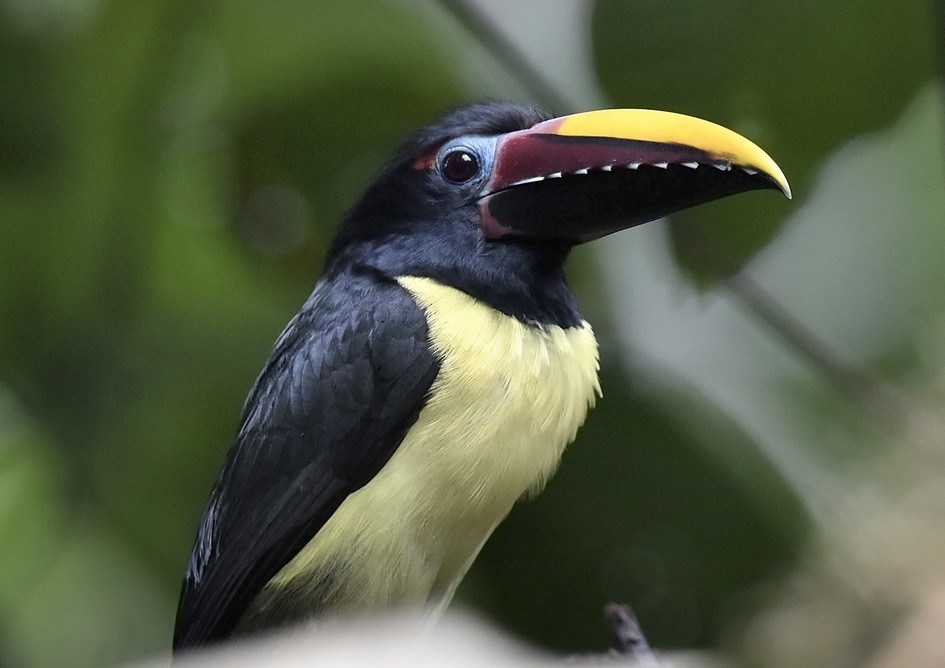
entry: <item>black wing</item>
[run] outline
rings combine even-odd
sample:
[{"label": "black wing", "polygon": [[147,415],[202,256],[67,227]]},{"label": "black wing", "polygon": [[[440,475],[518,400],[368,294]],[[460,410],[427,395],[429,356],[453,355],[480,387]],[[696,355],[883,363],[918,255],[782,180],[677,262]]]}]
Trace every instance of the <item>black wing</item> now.
[{"label": "black wing", "polygon": [[241,427],[205,511],[183,583],[174,637],[175,652],[227,638],[261,588],[312,538],[348,495],[367,483],[389,459],[420,412],[439,366],[428,345],[426,318],[407,292],[395,283],[347,273],[343,278],[319,285],[308,302],[280,336],[244,407]]}]

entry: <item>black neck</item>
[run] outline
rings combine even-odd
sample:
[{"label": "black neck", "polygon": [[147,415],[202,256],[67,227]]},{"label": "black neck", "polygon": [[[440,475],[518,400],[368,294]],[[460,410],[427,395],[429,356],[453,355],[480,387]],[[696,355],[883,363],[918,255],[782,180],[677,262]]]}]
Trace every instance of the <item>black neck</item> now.
[{"label": "black neck", "polygon": [[363,240],[331,254],[326,265],[326,276],[357,268],[373,270],[390,279],[408,275],[426,277],[462,291],[505,314],[532,325],[555,325],[567,328],[580,326],[582,320],[574,297],[566,283],[563,266],[569,251],[569,247],[531,245],[518,242],[486,242],[480,238],[473,244],[455,244],[441,234],[420,235],[411,234],[383,239]]}]

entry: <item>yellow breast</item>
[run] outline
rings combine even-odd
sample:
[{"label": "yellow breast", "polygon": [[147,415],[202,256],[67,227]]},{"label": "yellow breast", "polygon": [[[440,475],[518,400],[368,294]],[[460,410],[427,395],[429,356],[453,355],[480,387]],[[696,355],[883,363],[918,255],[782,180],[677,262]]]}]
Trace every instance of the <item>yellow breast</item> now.
[{"label": "yellow breast", "polygon": [[404,445],[422,449],[422,456],[446,465],[434,474],[447,477],[455,486],[444,491],[459,503],[488,504],[497,492],[508,489],[514,500],[529,488],[540,487],[555,468],[566,445],[572,441],[599,393],[597,344],[589,325],[567,330],[556,326],[531,326],[503,314],[460,291],[424,278],[404,277],[399,280],[426,313],[433,347],[442,364],[428,403]]},{"label": "yellow breast", "polygon": [[330,607],[351,610],[377,609],[399,604],[445,603],[489,535],[524,492],[537,491],[554,471],[566,445],[572,441],[599,393],[597,344],[589,325],[568,329],[528,325],[503,314],[459,291],[425,278],[401,277],[398,282],[409,291],[426,315],[431,344],[442,364],[426,405],[389,462],[367,486],[351,494],[305,549],[272,580],[277,589],[328,568],[350,573],[350,582],[337,582]]}]

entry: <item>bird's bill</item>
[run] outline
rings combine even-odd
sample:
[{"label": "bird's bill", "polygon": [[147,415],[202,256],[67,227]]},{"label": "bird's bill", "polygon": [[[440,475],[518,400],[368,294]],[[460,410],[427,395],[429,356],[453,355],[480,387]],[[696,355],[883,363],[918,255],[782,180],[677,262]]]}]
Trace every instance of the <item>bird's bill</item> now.
[{"label": "bird's bill", "polygon": [[581,113],[545,121],[531,128],[499,136],[491,177],[479,202],[484,234],[491,239],[530,237],[576,243],[587,241],[708,201],[755,189],[778,189],[790,198],[792,193],[782,170],[760,147],[737,133],[714,123],[685,115],[652,110],[618,109]]}]

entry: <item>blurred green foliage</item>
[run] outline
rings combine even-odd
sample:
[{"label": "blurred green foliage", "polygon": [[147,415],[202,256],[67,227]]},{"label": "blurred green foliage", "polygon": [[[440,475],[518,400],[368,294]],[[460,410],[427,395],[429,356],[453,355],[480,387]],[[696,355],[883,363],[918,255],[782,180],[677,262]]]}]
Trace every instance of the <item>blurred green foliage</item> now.
[{"label": "blurred green foliage", "polygon": [[[875,0],[846,3],[824,3],[813,0],[785,3],[735,0],[718,3],[667,3],[656,0],[602,0],[594,16],[595,62],[602,81],[614,99],[645,107],[673,109],[711,119],[752,137],[780,162],[797,193],[809,192],[819,164],[842,143],[864,132],[876,131],[894,120],[913,91],[933,76],[935,48],[929,6],[921,2],[891,3]],[[708,208],[685,211],[673,217],[672,229],[697,225],[724,249],[733,267],[746,261],[775,234],[792,204],[773,198],[732,198]],[[696,276],[718,278],[701,256],[685,244],[676,247],[677,255]],[[620,38],[632,25],[633,39]]]},{"label": "blurred green foliage", "polygon": [[[521,97],[529,82],[511,85],[500,54],[484,55],[481,37],[460,29],[435,1],[220,2],[7,0],[0,6],[0,361],[0,666],[96,666],[168,650],[178,587],[199,514],[233,433],[243,398],[275,337],[311,289],[334,225],[402,136],[454,103],[494,96]],[[487,546],[459,596],[530,640],[567,651],[600,649],[609,643],[599,612],[608,599],[633,603],[653,643],[660,647],[729,645],[779,581],[788,579],[807,536],[825,531],[817,483],[800,483],[791,462],[801,458],[826,481],[841,476],[851,450],[883,439],[871,410],[829,388],[805,352],[730,314],[710,323],[684,311],[727,299],[715,265],[693,245],[676,244],[672,252],[699,281],[699,290],[671,266],[677,296],[660,303],[671,331],[688,330],[717,385],[686,364],[674,369],[659,355],[677,355],[660,333],[624,323],[636,300],[659,289],[622,274],[643,262],[592,248],[576,253],[571,279],[603,345],[604,396],[542,498],[517,509]],[[812,259],[794,272],[808,278],[827,265],[817,290],[775,266],[771,288],[805,324],[828,336],[843,361],[920,389],[939,372],[926,341],[945,310],[945,265],[939,266],[944,219],[941,134],[918,118],[941,113],[941,88],[931,88],[937,31],[924,3],[769,3],[601,2],[590,4],[584,23],[546,22],[522,0],[507,33],[559,45],[553,30],[584,31],[595,75],[605,100],[580,100],[581,106],[654,106],[688,112],[726,123],[756,139],[782,163],[796,190],[793,204],[751,195],[679,215],[674,225],[699,227],[731,266],[752,265],[764,244],[792,235],[807,220],[854,221],[798,251],[771,243],[767,255]],[[927,149],[919,162],[906,160],[865,208],[856,188],[832,199],[820,219],[811,193],[831,189],[829,177],[851,173],[882,178],[890,166],[833,158],[852,139],[898,124],[905,130],[890,136],[886,158]],[[892,235],[860,252],[841,252],[860,229],[883,229],[908,204]],[[741,378],[772,381],[751,390],[755,404],[737,397]],[[606,246],[643,245],[655,232],[639,230]],[[734,358],[718,346],[751,336]],[[502,2],[475,3],[502,22]],[[853,272],[889,280],[843,280]],[[647,257],[671,256],[658,242]],[[896,249],[904,237],[915,256]],[[788,221],[800,206],[808,218]]]}]

